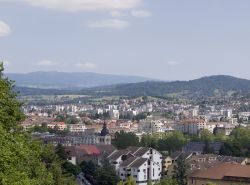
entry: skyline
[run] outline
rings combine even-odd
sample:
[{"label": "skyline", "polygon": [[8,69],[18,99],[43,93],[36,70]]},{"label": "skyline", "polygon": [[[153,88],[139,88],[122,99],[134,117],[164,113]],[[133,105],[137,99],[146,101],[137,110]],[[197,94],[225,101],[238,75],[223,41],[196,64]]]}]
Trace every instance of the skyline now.
[{"label": "skyline", "polygon": [[155,79],[166,80],[189,80],[212,75],[227,75],[250,79],[249,69],[250,47],[250,23],[248,19],[250,15],[249,9],[250,1],[243,0],[239,4],[235,0],[221,1],[205,1],[191,0],[187,2],[181,0],[173,2],[164,0],[104,0],[95,0],[91,1],[83,0],[62,0],[58,1],[40,0],[0,0],[0,60],[4,61],[7,73],[24,73],[38,71],[87,72],[107,74],[142,76]]}]

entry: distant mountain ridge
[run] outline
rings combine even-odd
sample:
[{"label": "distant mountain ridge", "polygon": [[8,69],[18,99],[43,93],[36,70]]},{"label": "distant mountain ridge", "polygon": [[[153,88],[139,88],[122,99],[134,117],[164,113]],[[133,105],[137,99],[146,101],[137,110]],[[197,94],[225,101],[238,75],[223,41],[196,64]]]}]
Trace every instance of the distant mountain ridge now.
[{"label": "distant mountain ridge", "polygon": [[31,94],[33,93],[38,94],[42,94],[44,93],[49,94],[53,94],[74,93],[84,95],[110,96],[173,96],[190,97],[211,96],[218,95],[222,96],[227,95],[234,93],[241,93],[250,92],[250,80],[242,79],[230,76],[222,75],[218,75],[216,76],[210,76],[188,81],[175,81],[171,82],[155,81],[147,81],[143,82],[113,85],[98,87],[89,88],[85,88],[79,91],[71,92],[67,91],[51,90],[49,92],[45,90],[41,91],[41,90],[31,88],[27,89],[17,89],[23,94]]},{"label": "distant mountain ridge", "polygon": [[80,89],[88,87],[92,87],[112,85],[116,84],[131,83],[136,83],[151,80],[147,78],[136,76],[116,75],[102,74],[86,72],[87,73],[73,73],[61,72],[51,71],[47,72],[41,71],[36,72],[22,74],[20,73],[8,73],[5,75],[16,82],[16,86],[23,87],[37,88],[46,89]]},{"label": "distant mountain ridge", "polygon": [[103,88],[94,88],[87,90],[82,91],[83,94],[91,94],[110,95],[133,96],[182,96],[186,97],[203,96],[226,95],[236,92],[240,93],[241,92],[250,92],[250,80],[242,79],[230,76],[222,75],[218,75],[214,76],[210,76],[188,81],[177,81],[169,82],[151,81],[143,82],[132,84],[123,84],[111,86]]}]

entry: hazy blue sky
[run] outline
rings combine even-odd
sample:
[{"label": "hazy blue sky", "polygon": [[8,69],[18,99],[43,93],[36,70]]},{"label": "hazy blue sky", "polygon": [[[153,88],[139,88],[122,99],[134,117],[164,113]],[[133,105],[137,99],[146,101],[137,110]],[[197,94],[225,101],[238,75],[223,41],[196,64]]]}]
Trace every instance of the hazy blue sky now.
[{"label": "hazy blue sky", "polygon": [[115,74],[137,75],[166,80],[185,80],[197,78],[205,75],[226,74],[250,79],[250,0],[0,0],[0,60],[5,61],[7,72],[28,72],[41,70],[45,71],[50,70],[73,72],[93,72]]}]

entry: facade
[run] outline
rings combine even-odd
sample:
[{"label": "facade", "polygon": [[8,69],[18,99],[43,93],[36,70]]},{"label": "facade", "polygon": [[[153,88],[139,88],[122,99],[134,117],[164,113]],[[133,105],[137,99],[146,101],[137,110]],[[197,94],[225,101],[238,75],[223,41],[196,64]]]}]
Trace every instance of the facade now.
[{"label": "facade", "polygon": [[193,119],[189,119],[191,120],[185,120],[176,124],[175,126],[175,130],[177,130],[184,133],[191,134],[198,134],[200,130],[206,129],[206,126],[207,124],[205,120]]},{"label": "facade", "polygon": [[68,126],[69,132],[78,132],[76,133],[80,132],[84,132],[86,128],[84,124],[71,124],[69,125]]},{"label": "facade", "polygon": [[158,121],[152,120],[143,120],[145,121],[141,121],[139,124],[138,129],[139,132],[152,133],[159,133],[164,132],[164,127],[163,129],[164,124],[161,121],[157,120]]},{"label": "facade", "polygon": [[62,131],[67,129],[67,125],[63,122],[53,122],[48,124],[47,123],[47,127],[52,129],[56,129],[56,128],[61,131]]},{"label": "facade", "polygon": [[104,123],[102,131],[99,134],[94,132],[94,130],[85,130],[85,132],[80,132],[66,136],[58,136],[50,135],[42,137],[42,139],[46,142],[44,143],[49,143],[55,145],[61,144],[64,146],[74,146],[87,144],[90,145],[111,145],[111,137],[107,128],[107,127],[106,123]]},{"label": "facade", "polygon": [[121,180],[126,181],[127,177],[132,176],[138,185],[146,185],[149,180],[153,183],[154,183],[159,180],[160,180],[162,171],[162,155],[156,150],[152,148],[142,147],[128,147],[127,149],[114,151],[111,155],[108,156],[108,161],[109,159],[110,163],[114,165],[118,176],[119,176]]}]

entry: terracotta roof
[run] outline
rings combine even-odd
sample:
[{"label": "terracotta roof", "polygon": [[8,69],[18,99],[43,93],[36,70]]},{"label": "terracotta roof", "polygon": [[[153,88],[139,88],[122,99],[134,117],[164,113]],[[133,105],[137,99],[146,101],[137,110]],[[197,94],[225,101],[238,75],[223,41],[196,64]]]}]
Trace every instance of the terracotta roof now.
[{"label": "terracotta roof", "polygon": [[52,122],[49,124],[58,125],[65,125],[65,123],[63,122]]},{"label": "terracotta roof", "polygon": [[191,179],[192,177],[197,178],[208,179],[221,180],[227,177],[250,178],[250,166],[237,164],[223,163],[221,164],[220,164],[202,171],[197,171],[190,175]]},{"label": "terracotta roof", "polygon": [[108,156],[117,149],[112,145],[96,145],[100,152],[106,156]]},{"label": "terracotta roof", "polygon": [[65,149],[66,153],[67,153],[71,156],[76,156],[91,155],[100,155],[101,153],[97,147],[98,146],[92,145],[83,145],[79,146],[71,146],[65,147]]}]

